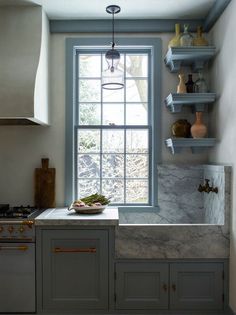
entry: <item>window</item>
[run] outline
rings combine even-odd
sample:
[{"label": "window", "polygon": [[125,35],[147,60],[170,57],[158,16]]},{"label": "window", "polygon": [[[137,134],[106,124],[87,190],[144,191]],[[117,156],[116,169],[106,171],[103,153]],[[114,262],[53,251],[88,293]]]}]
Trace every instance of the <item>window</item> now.
[{"label": "window", "polygon": [[[140,45],[135,47],[126,45],[119,49],[121,56],[120,67],[125,73],[125,88],[120,90],[105,90],[101,88],[101,73],[106,67],[105,55],[106,49],[97,47],[83,47],[79,45],[73,47],[73,90],[67,86],[73,96],[73,109],[69,116],[72,120],[74,127],[73,132],[67,131],[67,138],[72,136],[73,140],[66,141],[72,146],[69,151],[73,152],[71,161],[73,167],[67,165],[67,169],[71,170],[73,198],[80,198],[93,193],[98,192],[110,197],[113,204],[128,206],[156,206],[156,173],[155,169],[157,158],[156,149],[157,145],[155,127],[157,112],[154,108],[154,93],[153,89],[154,81],[152,49]],[[67,76],[72,76],[72,72],[67,72]]]}]

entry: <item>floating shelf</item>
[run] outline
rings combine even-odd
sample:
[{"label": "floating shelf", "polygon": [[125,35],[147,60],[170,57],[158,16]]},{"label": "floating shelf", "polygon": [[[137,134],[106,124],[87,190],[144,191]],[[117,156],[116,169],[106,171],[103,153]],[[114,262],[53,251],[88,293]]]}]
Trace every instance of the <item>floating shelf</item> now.
[{"label": "floating shelf", "polygon": [[166,139],[165,142],[166,145],[170,150],[172,154],[180,153],[183,148],[187,148],[187,147],[191,149],[192,153],[201,153],[204,149],[215,146],[216,142],[216,139],[214,138],[203,138],[199,139],[189,138],[168,138],[170,139]]},{"label": "floating shelf", "polygon": [[190,106],[194,108],[195,110],[200,112],[206,110],[206,104],[211,104],[215,101],[216,97],[216,93],[180,93],[182,94],[175,93],[171,93],[165,98],[165,103],[170,112],[175,113],[181,112],[183,104],[185,106]]},{"label": "floating shelf", "polygon": [[205,63],[209,60],[214,56],[216,52],[216,48],[213,46],[197,46],[195,47],[173,47],[169,48],[166,55],[164,60],[166,65],[167,66],[168,66],[171,72],[178,72],[182,66],[191,66],[193,72],[196,72],[203,69]]}]

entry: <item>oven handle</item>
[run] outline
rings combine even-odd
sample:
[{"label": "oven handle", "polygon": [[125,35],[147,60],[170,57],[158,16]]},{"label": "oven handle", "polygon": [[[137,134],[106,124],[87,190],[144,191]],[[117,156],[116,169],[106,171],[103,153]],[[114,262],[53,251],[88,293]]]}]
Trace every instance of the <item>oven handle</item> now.
[{"label": "oven handle", "polygon": [[0,246],[0,251],[3,250],[15,250],[24,251],[28,250],[28,246]]},{"label": "oven handle", "polygon": [[56,247],[58,248],[54,248],[54,253],[96,253],[96,248],[60,248]]}]

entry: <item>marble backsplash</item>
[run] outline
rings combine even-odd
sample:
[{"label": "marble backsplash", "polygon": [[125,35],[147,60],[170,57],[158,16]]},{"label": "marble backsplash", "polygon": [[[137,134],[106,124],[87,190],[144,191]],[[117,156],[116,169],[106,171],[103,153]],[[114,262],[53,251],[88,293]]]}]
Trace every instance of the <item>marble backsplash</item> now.
[{"label": "marble backsplash", "polygon": [[[168,165],[158,165],[158,198],[159,210],[151,210],[140,211],[137,209],[126,211],[119,210],[120,224],[212,224],[221,225],[228,224],[229,220],[230,198],[230,166],[214,165]],[[199,184],[204,185],[206,179],[210,179],[209,185],[218,188],[218,193],[211,192],[207,193],[198,191]]]}]

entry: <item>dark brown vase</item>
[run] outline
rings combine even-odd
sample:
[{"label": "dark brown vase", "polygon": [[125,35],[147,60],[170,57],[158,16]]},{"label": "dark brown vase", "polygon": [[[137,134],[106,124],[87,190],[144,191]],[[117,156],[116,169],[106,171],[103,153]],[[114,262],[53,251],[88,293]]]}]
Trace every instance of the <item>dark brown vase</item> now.
[{"label": "dark brown vase", "polygon": [[171,131],[172,129],[172,135],[175,137],[182,137],[186,138],[190,137],[190,132],[191,124],[185,119],[180,119],[178,120],[172,124]]}]

